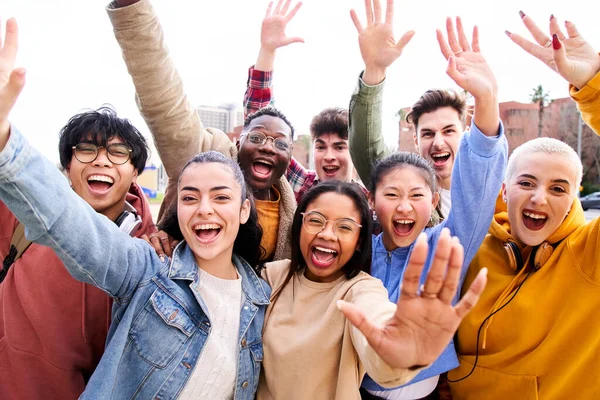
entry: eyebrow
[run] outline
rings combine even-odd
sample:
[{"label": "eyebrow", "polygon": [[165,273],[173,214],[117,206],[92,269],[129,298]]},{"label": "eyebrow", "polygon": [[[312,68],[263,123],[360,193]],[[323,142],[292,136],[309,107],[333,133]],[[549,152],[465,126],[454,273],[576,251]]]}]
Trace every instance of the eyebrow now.
[{"label": "eyebrow", "polygon": [[[217,186],[210,189],[211,192],[216,191],[225,190],[229,190],[233,191],[234,190],[230,187],[228,186]],[[186,186],[182,188],[181,191],[187,190],[188,191],[196,192],[200,192],[200,189],[197,188],[192,186]]]},{"label": "eyebrow", "polygon": [[[383,188],[383,190],[389,190],[391,189],[396,191],[400,191],[402,190],[394,186],[388,185]],[[409,192],[417,190],[423,190],[427,187],[423,186],[418,186],[410,189],[409,188]]]},{"label": "eyebrow", "polygon": [[[442,131],[451,128],[456,128],[456,124],[451,124],[446,126],[441,129]],[[433,132],[434,130],[435,129],[427,128],[422,128],[421,131]]]},{"label": "eyebrow", "polygon": [[[254,129],[259,128],[264,130],[268,130],[270,129],[265,126],[260,124],[258,124],[248,128],[248,132],[250,132]],[[274,133],[280,134],[286,137],[290,137],[290,134],[287,133],[282,131],[275,131]]]},{"label": "eyebrow", "polygon": [[[570,185],[570,182],[566,179],[554,179],[550,182],[557,183],[563,183],[569,185]],[[523,174],[519,175],[519,178],[526,178],[534,180],[538,180],[535,176],[528,174]]]}]

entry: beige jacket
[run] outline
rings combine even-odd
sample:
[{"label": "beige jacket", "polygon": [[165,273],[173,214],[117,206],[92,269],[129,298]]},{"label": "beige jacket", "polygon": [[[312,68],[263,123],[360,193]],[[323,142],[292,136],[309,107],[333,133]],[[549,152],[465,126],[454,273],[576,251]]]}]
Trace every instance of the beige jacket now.
[{"label": "beige jacket", "polygon": [[[160,222],[169,206],[176,203],[177,193],[177,181],[180,173],[187,161],[199,152],[215,150],[233,158],[237,157],[236,145],[220,130],[204,127],[194,106],[187,98],[181,78],[175,67],[165,43],[162,28],[149,0],[142,0],[137,3],[119,9],[114,1],[108,5],[107,10],[114,32],[135,87],[137,105],[153,136],[155,145],[170,181],[159,214]],[[286,179],[283,175],[276,186],[281,195],[280,208],[280,219],[277,245],[274,260],[291,258],[291,226],[296,206],[294,194]]]}]

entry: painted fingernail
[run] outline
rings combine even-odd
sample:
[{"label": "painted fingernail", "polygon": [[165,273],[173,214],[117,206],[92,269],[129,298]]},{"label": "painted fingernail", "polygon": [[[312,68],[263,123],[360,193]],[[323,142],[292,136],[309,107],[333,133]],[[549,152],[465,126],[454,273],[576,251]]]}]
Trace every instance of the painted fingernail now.
[{"label": "painted fingernail", "polygon": [[163,262],[164,263],[165,262],[165,258],[164,255],[160,255],[159,257],[162,263]]},{"label": "painted fingernail", "polygon": [[509,37],[511,36],[511,32],[507,30],[505,30],[505,34]]},{"label": "painted fingernail", "polygon": [[554,50],[558,50],[561,48],[561,44],[557,35],[558,34],[553,34],[552,38],[552,42],[553,48]]},{"label": "painted fingernail", "polygon": [[551,22],[554,18],[554,15],[552,14],[551,13],[550,20]]},{"label": "painted fingernail", "polygon": [[520,9],[519,14],[521,18],[523,18],[527,15],[522,11]]}]

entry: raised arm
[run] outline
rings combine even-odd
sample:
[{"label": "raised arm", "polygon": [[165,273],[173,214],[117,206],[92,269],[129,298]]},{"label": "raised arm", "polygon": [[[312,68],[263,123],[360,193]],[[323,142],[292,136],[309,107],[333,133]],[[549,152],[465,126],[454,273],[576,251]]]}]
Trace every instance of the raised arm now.
[{"label": "raised arm", "polygon": [[525,51],[539,60],[563,77],[570,85],[570,92],[572,97],[576,102],[584,120],[596,133],[600,135],[600,55],[592,46],[579,32],[573,22],[565,21],[566,35],[562,30],[556,17],[551,15],[548,34],[538,27],[531,17],[520,11],[521,18],[526,27],[533,37],[535,42],[530,41],[517,34],[506,31],[510,39]]},{"label": "raised arm", "polygon": [[14,69],[18,35],[16,21],[12,18],[7,22],[6,39],[0,51],[0,201],[4,203],[15,217],[25,225],[27,238],[37,243],[51,247],[62,260],[69,271],[76,279],[95,285],[115,297],[128,298],[140,281],[153,275],[161,264],[154,251],[141,240],[133,239],[119,230],[115,224],[104,216],[97,213],[70,188],[65,178],[55,166],[39,154],[8,121],[8,115],[15,103],[25,81],[24,69]]},{"label": "raised arm", "polygon": [[460,241],[465,250],[464,275],[472,258],[484,239],[494,214],[496,201],[504,176],[508,151],[506,140],[499,117],[497,98],[497,84],[492,71],[480,51],[477,26],[473,29],[472,43],[467,40],[460,17],[456,19],[456,30],[450,18],[446,20],[447,41],[441,31],[437,31],[439,45],[442,53],[448,61],[447,73],[460,87],[472,94],[475,100],[475,113],[471,125],[471,129],[463,134],[453,169],[451,188],[452,207],[447,219],[443,222]]},{"label": "raised arm", "polygon": [[361,55],[365,64],[365,69],[359,78],[358,85],[350,100],[349,131],[349,148],[353,163],[365,187],[370,188],[370,178],[372,166],[376,161],[385,157],[392,153],[394,149],[389,149],[386,145],[381,131],[383,82],[385,78],[387,69],[401,54],[404,48],[414,35],[414,31],[408,31],[396,42],[393,31],[393,0],[387,0],[385,20],[383,20],[380,0],[365,0],[367,24],[365,28],[361,23],[355,10],[351,10],[351,17],[358,33],[358,38]]},{"label": "raised arm", "polygon": [[[421,274],[427,258],[428,248],[426,234],[421,234],[416,242],[408,262],[403,280],[400,297],[395,311],[387,321],[375,321],[368,315],[378,308],[373,304],[368,310],[361,305],[339,301],[338,306],[347,318],[356,328],[352,336],[354,345],[370,376],[380,384],[387,387],[396,387],[406,382],[416,375],[419,369],[428,365],[435,361],[450,342],[461,321],[477,302],[486,284],[486,268],[481,271],[463,298],[456,306],[452,306],[452,300],[455,295],[461,273],[463,250],[457,238],[451,238],[448,230],[444,230],[440,236],[435,252],[435,257],[423,286],[419,285]],[[390,379],[395,375],[391,369],[395,370],[397,380]],[[383,302],[388,301],[385,295]],[[369,346],[364,344],[365,339]]]},{"label": "raised arm", "polygon": [[200,151],[216,150],[232,157],[236,154],[235,145],[220,131],[209,132],[204,128],[194,105],[190,103],[185,93],[182,80],[176,69],[165,42],[162,28],[149,0],[134,1],[130,0],[117,0],[108,5],[107,11],[112,24],[115,36],[122,50],[122,54],[135,87],[137,104],[153,136],[155,145],[169,178],[169,183],[159,216],[160,221],[165,209],[175,201],[177,179],[186,162]]},{"label": "raised arm", "polygon": [[261,108],[274,105],[274,101],[272,93],[272,75],[274,64],[275,55],[278,48],[286,46],[290,44],[303,42],[303,39],[299,37],[287,37],[285,30],[288,24],[300,8],[303,3],[298,2],[290,12],[291,0],[287,0],[282,4],[284,0],[278,0],[276,7],[272,10],[273,2],[270,2],[261,26],[261,45],[258,57],[255,65],[249,68],[246,92],[244,96],[244,115],[245,117]]}]

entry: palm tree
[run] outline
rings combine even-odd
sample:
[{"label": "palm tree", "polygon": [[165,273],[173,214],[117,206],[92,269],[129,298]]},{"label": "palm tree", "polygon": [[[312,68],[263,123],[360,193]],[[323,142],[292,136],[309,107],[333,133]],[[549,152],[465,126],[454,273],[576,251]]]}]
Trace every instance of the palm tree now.
[{"label": "palm tree", "polygon": [[539,104],[539,114],[538,133],[538,137],[542,136],[543,121],[544,109],[550,102],[549,96],[549,92],[544,92],[542,85],[537,85],[539,86],[533,88],[533,92],[530,96],[530,102]]}]

